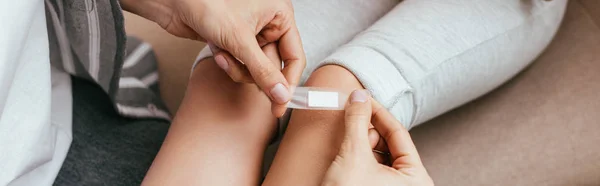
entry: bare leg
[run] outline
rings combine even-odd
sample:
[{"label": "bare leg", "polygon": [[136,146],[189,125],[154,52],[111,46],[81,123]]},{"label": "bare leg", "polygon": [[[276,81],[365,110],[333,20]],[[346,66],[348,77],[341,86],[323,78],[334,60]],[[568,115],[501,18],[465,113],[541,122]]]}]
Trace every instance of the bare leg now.
[{"label": "bare leg", "polygon": [[276,128],[276,120],[270,113],[270,101],[254,84],[241,84],[235,83],[210,58],[200,63],[196,68],[189,83],[184,99],[174,120],[166,138],[142,185],[257,185],[259,182],[263,153]]},{"label": "bare leg", "polygon": [[[276,156],[263,185],[299,185],[303,186],[316,185],[320,185],[322,177],[336,155],[343,136],[343,111],[324,111],[294,110],[292,114],[288,127],[283,138]],[[356,89],[362,88],[362,86],[352,73],[339,66],[329,65],[320,68],[314,72],[306,83],[306,86],[338,88],[350,92]]]}]

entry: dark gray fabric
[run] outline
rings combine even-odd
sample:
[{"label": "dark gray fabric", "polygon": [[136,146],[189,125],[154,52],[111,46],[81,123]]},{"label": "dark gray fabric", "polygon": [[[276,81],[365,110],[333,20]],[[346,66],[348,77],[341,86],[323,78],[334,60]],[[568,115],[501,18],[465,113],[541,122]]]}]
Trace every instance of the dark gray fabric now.
[{"label": "dark gray fabric", "polygon": [[112,186],[123,185],[139,185],[160,147],[169,127],[169,121],[157,119],[135,119],[122,117],[115,111],[109,98],[100,87],[93,83],[79,78],[72,78],[73,100],[73,140],[68,154],[54,184],[58,186],[83,185],[108,185]]}]

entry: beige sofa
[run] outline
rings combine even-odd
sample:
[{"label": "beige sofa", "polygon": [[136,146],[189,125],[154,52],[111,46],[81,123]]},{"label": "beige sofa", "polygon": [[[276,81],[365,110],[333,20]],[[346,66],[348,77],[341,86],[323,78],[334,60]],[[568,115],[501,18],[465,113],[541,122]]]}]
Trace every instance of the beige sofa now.
[{"label": "beige sofa", "polygon": [[[425,164],[437,185],[600,185],[600,0],[571,0],[561,28],[553,42],[541,56],[528,68],[504,85],[479,99],[443,115],[412,130],[413,137]],[[203,44],[196,42],[175,38],[167,34],[155,25],[135,16],[129,14],[125,16],[128,33],[136,35],[153,44],[159,59],[162,95],[170,109],[174,111],[182,98],[188,75],[181,71],[188,71],[195,56]]]}]

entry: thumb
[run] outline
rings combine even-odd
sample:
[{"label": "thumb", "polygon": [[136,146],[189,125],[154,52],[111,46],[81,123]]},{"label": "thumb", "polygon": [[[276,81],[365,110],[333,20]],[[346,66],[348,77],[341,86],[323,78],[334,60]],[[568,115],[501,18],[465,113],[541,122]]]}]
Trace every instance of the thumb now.
[{"label": "thumb", "polygon": [[372,108],[369,94],[364,90],[355,90],[351,95],[345,111],[345,133],[341,148],[340,149],[340,156],[359,155],[371,155],[371,146],[369,140],[368,133],[372,112]]},{"label": "thumb", "polygon": [[270,61],[257,42],[256,37],[252,32],[249,31],[245,32],[240,32],[231,36],[233,38],[226,39],[224,40],[229,42],[224,43],[224,49],[228,51],[237,59],[246,65],[247,68],[255,82],[271,99],[274,103],[282,105],[288,102],[291,98],[291,94],[289,90],[289,85],[281,71],[275,63]]}]

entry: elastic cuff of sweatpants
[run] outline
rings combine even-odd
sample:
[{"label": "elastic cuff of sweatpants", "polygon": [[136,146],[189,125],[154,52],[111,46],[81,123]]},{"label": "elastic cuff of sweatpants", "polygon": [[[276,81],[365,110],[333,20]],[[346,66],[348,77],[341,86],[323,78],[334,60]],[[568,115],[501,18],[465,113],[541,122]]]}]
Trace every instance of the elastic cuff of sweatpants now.
[{"label": "elastic cuff of sweatpants", "polygon": [[416,106],[413,95],[412,88],[403,76],[400,69],[399,69],[381,53],[367,47],[355,46],[345,46],[338,49],[338,50],[321,62],[320,66],[329,65],[337,65],[345,68],[355,75],[365,88],[369,90],[375,99],[383,105],[407,128],[411,127],[416,111]]}]

